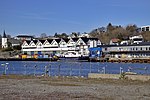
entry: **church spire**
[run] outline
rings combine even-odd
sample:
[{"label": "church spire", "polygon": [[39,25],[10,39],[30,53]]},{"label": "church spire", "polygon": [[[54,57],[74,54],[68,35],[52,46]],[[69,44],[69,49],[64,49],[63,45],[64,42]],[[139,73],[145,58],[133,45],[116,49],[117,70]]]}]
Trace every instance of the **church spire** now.
[{"label": "church spire", "polygon": [[6,35],[5,31],[4,29],[3,38],[7,38]]}]

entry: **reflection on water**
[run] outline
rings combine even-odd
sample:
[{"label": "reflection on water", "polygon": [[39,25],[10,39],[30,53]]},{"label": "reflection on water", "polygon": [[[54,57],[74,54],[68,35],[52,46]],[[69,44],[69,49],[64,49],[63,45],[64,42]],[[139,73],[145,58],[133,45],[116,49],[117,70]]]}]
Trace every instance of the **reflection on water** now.
[{"label": "reflection on water", "polygon": [[[150,65],[146,63],[111,63],[89,62],[78,62],[75,60],[62,60],[57,62],[39,61],[4,61],[0,61],[0,75],[5,74],[15,74],[32,75],[44,75],[45,73],[45,72],[51,76],[59,76],[57,75],[65,76],[84,76],[86,77],[90,72],[93,73],[97,73],[116,74],[120,73],[120,68],[121,68],[123,72],[130,71],[135,72],[139,74],[150,74]],[[46,68],[48,69],[45,69]]]}]

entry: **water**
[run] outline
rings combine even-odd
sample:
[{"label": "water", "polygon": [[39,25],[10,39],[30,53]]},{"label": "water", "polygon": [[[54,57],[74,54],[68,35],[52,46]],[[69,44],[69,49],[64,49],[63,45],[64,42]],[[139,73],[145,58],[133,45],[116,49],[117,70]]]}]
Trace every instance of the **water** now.
[{"label": "water", "polygon": [[[41,61],[4,61],[0,61],[0,75],[5,74],[11,74],[28,75],[44,75],[46,72],[46,70],[48,71],[47,74],[51,76],[82,76],[87,77],[88,73],[98,73],[115,74],[119,74],[120,72],[120,68],[122,68],[123,69],[121,71],[125,72],[129,70],[130,66],[131,67],[131,71],[140,74],[149,74],[150,76],[150,64],[146,63],[111,63],[89,62],[80,62],[73,60],[62,60],[57,62]],[[45,70],[45,66],[47,66],[47,70],[46,68]]]}]

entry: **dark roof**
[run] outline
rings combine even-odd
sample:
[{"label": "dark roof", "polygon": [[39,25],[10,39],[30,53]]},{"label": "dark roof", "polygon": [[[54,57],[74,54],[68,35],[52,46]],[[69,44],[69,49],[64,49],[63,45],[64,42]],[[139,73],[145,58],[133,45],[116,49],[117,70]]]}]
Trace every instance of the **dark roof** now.
[{"label": "dark roof", "polygon": [[22,38],[35,38],[33,36],[25,35],[19,35],[15,37]]},{"label": "dark roof", "polygon": [[79,38],[73,38],[71,39],[75,42],[77,42]]},{"label": "dark roof", "polygon": [[45,41],[46,40],[38,40],[43,44]]},{"label": "dark roof", "polygon": [[71,39],[66,38],[62,38],[66,43]]},{"label": "dark roof", "polygon": [[86,44],[89,40],[89,39],[85,37],[81,37],[81,38]]},{"label": "dark roof", "polygon": [[98,40],[98,38],[87,38],[90,40]]},{"label": "dark roof", "polygon": [[47,39],[47,40],[51,45],[51,42],[54,40],[52,39]]},{"label": "dark roof", "polygon": [[3,38],[7,38],[6,35],[5,31],[4,29]]},{"label": "dark roof", "polygon": [[96,40],[97,41],[99,39],[95,38],[91,38],[81,37],[82,40],[86,43],[90,40]]},{"label": "dark roof", "polygon": [[29,45],[31,41],[30,40],[26,40],[27,44]]},{"label": "dark roof", "polygon": [[11,38],[7,40],[9,41],[7,42],[10,42],[12,44],[21,44],[21,41],[20,41],[16,39]]},{"label": "dark roof", "polygon": [[58,44],[61,40],[62,39],[55,39],[55,40]]},{"label": "dark roof", "polygon": [[36,44],[38,41],[39,40],[34,40],[32,41]]}]

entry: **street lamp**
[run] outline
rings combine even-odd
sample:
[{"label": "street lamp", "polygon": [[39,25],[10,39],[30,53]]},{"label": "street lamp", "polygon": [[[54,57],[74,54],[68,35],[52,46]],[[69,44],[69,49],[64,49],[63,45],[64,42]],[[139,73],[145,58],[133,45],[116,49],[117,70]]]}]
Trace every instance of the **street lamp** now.
[{"label": "street lamp", "polygon": [[24,65],[25,69],[25,75],[27,75],[27,64]]},{"label": "street lamp", "polygon": [[6,64],[2,64],[0,65],[5,67],[4,75],[5,73],[5,76],[8,68],[8,64],[10,63],[4,63]]},{"label": "street lamp", "polygon": [[106,74],[106,70],[105,66],[101,69],[103,69],[103,74]]},{"label": "street lamp", "polygon": [[120,68],[120,74],[124,73],[123,72],[123,68],[121,66]]}]

